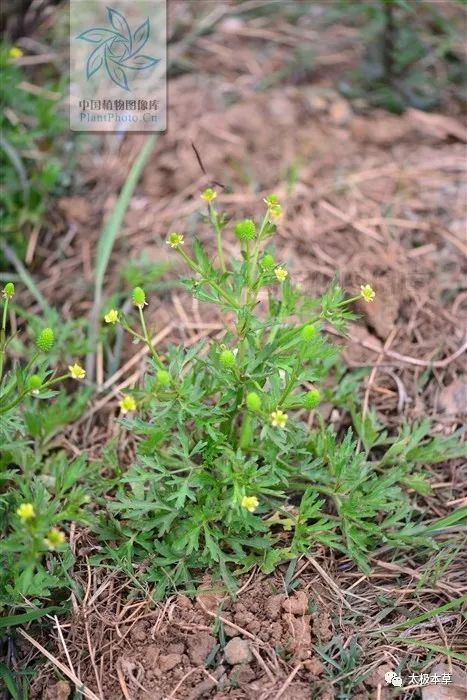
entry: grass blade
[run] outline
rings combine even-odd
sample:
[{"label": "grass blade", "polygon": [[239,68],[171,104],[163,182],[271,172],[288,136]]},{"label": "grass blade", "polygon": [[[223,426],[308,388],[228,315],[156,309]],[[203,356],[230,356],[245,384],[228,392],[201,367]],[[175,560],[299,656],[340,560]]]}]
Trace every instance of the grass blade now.
[{"label": "grass blade", "polygon": [[400,623],[378,630],[378,634],[398,629],[398,630],[408,628],[417,624],[421,623],[449,610],[462,606],[463,604],[467,602],[467,595],[465,595],[415,617]]},{"label": "grass blade", "polygon": [[[94,302],[91,314],[88,335],[91,347],[95,346],[97,335],[98,321],[101,309],[103,284],[112,250],[121,227],[122,222],[138,180],[158,138],[158,134],[154,133],[149,136],[138,154],[131,168],[127,178],[120,192],[117,202],[111,215],[100,236],[96,252],[96,260]],[[90,353],[87,358],[86,368],[88,376],[92,381],[94,373],[94,353]]]},{"label": "grass blade", "polygon": [[443,654],[447,657],[456,659],[463,662],[467,662],[467,655],[456,652],[446,647],[441,646],[416,639],[403,637],[397,637],[390,640],[393,641],[397,641],[405,643],[427,649],[434,652]]},{"label": "grass blade", "polygon": [[12,249],[6,242],[2,242],[1,247],[4,255],[14,267],[19,277],[28,289],[46,315],[52,313],[52,309],[43,296],[36,285],[28,271]]},{"label": "grass blade", "polygon": [[12,673],[8,667],[4,664],[0,662],[0,678],[4,683],[6,688],[10,694],[13,700],[21,700],[20,694],[15,683],[14,677]]},{"label": "grass blade", "polygon": [[54,612],[61,611],[61,608],[53,607],[48,607],[40,610],[34,609],[24,613],[15,615],[7,616],[1,619],[0,620],[0,629],[15,626],[22,625],[30,621],[38,619],[50,613]]}]

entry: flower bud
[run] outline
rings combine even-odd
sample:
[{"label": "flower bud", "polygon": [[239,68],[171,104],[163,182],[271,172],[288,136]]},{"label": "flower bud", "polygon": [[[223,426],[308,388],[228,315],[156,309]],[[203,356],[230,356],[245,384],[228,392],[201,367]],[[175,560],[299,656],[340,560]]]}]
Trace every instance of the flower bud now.
[{"label": "flower bud", "polygon": [[32,391],[37,391],[41,388],[42,384],[42,380],[40,376],[36,374],[32,374],[28,379],[28,389]]},{"label": "flower bud", "polygon": [[226,349],[221,352],[219,357],[220,361],[220,362],[224,367],[229,368],[233,367],[235,364],[235,356],[233,352],[227,349]]},{"label": "flower bud", "polygon": [[314,325],[310,324],[304,326],[301,332],[302,339],[308,342],[312,340],[316,333],[316,329]]},{"label": "flower bud", "polygon": [[146,296],[144,290],[140,287],[134,287],[132,294],[132,298],[133,304],[141,309],[147,304],[146,300]]},{"label": "flower bud", "polygon": [[246,400],[247,408],[252,411],[256,412],[260,411],[261,407],[261,399],[259,395],[255,392],[251,392],[247,394]]},{"label": "flower bud", "polygon": [[256,235],[256,227],[254,222],[250,219],[246,219],[241,222],[238,222],[235,226],[235,234],[239,240],[244,241],[250,241],[254,239]]},{"label": "flower bud", "polygon": [[2,291],[2,297],[6,299],[10,299],[14,296],[15,292],[15,286],[12,282],[8,282],[4,287]]},{"label": "flower bud", "polygon": [[167,370],[159,369],[156,374],[156,378],[158,383],[164,386],[166,386],[170,384],[171,380],[170,374]]},{"label": "flower bud", "polygon": [[51,351],[53,347],[55,338],[52,328],[46,326],[39,334],[36,339],[36,345],[39,350],[45,353],[47,353]]},{"label": "flower bud", "polygon": [[303,405],[305,409],[311,410],[317,406],[320,402],[321,398],[320,393],[317,389],[312,389],[303,395]]},{"label": "flower bud", "polygon": [[270,270],[274,267],[275,263],[274,257],[272,255],[268,254],[262,258],[261,263],[261,267],[265,270]]}]

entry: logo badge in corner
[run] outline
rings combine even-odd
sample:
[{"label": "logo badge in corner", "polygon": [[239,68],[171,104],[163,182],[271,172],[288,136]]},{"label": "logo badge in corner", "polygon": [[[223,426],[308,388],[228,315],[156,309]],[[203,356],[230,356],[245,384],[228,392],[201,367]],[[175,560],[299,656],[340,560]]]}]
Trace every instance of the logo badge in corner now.
[{"label": "logo badge in corner", "polygon": [[70,0],[70,127],[75,130],[86,131],[164,131],[166,126],[166,0],[114,0],[111,7],[105,0]]}]

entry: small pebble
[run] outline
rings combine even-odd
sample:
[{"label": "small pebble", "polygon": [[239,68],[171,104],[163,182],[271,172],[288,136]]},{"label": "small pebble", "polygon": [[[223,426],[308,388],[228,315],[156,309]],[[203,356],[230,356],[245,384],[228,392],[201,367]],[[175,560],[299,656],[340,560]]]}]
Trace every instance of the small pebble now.
[{"label": "small pebble", "polygon": [[253,659],[248,641],[244,640],[239,637],[234,637],[225,645],[224,652],[225,660],[231,665],[243,664],[248,663]]}]

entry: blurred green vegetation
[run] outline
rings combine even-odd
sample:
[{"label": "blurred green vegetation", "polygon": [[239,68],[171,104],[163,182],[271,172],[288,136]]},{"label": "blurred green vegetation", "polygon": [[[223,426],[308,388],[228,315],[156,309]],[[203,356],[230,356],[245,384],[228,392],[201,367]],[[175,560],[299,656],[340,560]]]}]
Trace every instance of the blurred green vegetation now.
[{"label": "blurred green vegetation", "polygon": [[359,3],[352,0],[338,0],[328,17],[329,21],[352,22],[361,27],[361,36],[364,48],[360,65],[347,79],[341,80],[340,88],[348,97],[364,97],[373,105],[383,107],[398,114],[408,107],[424,110],[432,109],[451,98],[462,100],[467,66],[461,47],[465,39],[465,0],[452,0],[448,2],[436,2],[425,0],[363,0]]},{"label": "blurred green vegetation", "polygon": [[[24,258],[28,236],[35,227],[40,226],[51,195],[68,184],[64,168],[64,148],[65,118],[58,108],[58,103],[63,93],[63,78],[56,78],[30,82],[24,68],[20,64],[21,50],[1,43],[0,48],[0,71],[2,78],[2,88],[0,94],[0,225],[3,238],[20,258]],[[0,247],[0,271],[10,265]]]}]

